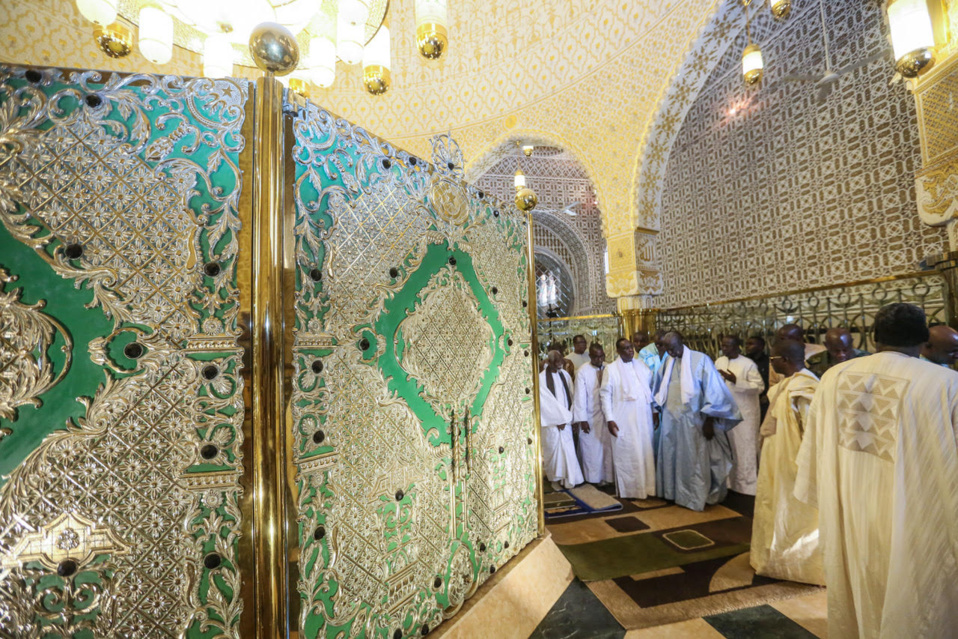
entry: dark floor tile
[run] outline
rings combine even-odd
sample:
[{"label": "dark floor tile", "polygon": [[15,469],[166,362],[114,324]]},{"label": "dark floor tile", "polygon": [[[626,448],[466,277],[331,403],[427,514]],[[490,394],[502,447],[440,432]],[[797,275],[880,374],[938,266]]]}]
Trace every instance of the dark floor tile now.
[{"label": "dark floor tile", "polygon": [[622,639],[626,631],[586,585],[581,581],[575,578],[529,638],[534,639]]},{"label": "dark floor tile", "polygon": [[752,639],[758,637],[765,639],[816,639],[815,635],[805,629],[782,613],[767,605],[766,605],[705,617],[705,621],[728,639]]},{"label": "dark floor tile", "polygon": [[615,517],[605,519],[605,523],[620,533],[625,533],[636,532],[649,529],[649,526],[634,516],[627,516],[623,517]]},{"label": "dark floor tile", "polygon": [[752,518],[754,515],[754,507],[755,497],[729,490],[726,498],[722,503],[722,505],[746,517]]}]

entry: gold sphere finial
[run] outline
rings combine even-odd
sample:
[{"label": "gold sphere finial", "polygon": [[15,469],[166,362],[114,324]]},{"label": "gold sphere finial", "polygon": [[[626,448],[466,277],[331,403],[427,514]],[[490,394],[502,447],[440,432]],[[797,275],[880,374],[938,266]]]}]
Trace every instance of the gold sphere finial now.
[{"label": "gold sphere finial", "polygon": [[288,74],[297,67],[300,55],[299,47],[295,37],[288,29],[281,25],[269,22],[259,24],[252,32],[249,41],[250,54],[257,66],[264,71],[273,73],[280,76]]},{"label": "gold sphere finial", "polygon": [[531,189],[527,187],[523,187],[517,191],[515,198],[515,203],[517,208],[524,212],[532,211],[538,203],[538,198],[535,192]]}]

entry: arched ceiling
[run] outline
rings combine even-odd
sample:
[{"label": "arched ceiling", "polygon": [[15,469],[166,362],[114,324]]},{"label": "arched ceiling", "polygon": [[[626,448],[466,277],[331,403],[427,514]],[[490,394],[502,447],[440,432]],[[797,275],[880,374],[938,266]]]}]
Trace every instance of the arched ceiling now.
[{"label": "arched ceiling", "polygon": [[[433,63],[421,59],[415,49],[413,0],[391,0],[389,18],[392,36],[393,88],[384,96],[372,97],[362,89],[359,68],[340,65],[334,88],[315,94],[314,101],[413,152],[429,158],[429,136],[450,130],[462,146],[468,164],[488,159],[506,139],[539,137],[570,150],[583,165],[595,185],[608,234],[626,232],[633,226],[633,184],[635,167],[649,122],[658,102],[692,42],[722,0],[449,0],[450,46],[443,58]],[[117,62],[95,51],[91,36],[92,26],[79,15],[72,0],[0,0],[0,15],[8,16],[0,27],[0,57],[12,62],[188,74],[200,72],[199,55],[177,50],[172,63],[159,69],[136,54]]]}]

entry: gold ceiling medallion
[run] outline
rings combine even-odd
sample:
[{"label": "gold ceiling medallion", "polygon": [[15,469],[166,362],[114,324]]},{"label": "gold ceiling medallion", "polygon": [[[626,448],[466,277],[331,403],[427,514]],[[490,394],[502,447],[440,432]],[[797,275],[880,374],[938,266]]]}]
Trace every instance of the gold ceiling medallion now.
[{"label": "gold ceiling medallion", "polygon": [[[20,302],[22,290],[18,288],[8,292],[3,290],[6,284],[18,280],[0,267],[0,417],[16,421],[18,406],[30,405],[39,408],[42,404],[41,395],[57,385],[71,368],[73,342],[68,331],[56,320],[41,311],[47,304],[43,299],[32,305],[26,305]],[[48,354],[58,335],[63,339],[64,360],[58,373]],[[10,432],[6,429],[0,435],[0,439]]]},{"label": "gold ceiling medallion", "polygon": [[122,24],[116,22],[107,26],[98,26],[94,28],[94,37],[100,50],[109,57],[114,58],[123,58],[130,54],[133,44],[133,38],[131,30]]}]

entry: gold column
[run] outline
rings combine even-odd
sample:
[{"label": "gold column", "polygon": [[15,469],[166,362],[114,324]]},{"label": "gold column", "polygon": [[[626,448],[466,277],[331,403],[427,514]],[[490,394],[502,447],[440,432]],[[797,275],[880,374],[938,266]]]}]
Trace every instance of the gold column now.
[{"label": "gold column", "polygon": [[624,333],[623,337],[630,337],[637,331],[646,331],[651,335],[655,331],[657,323],[657,309],[625,309],[620,312]]},{"label": "gold column", "polygon": [[536,287],[534,261],[533,222],[531,211],[526,213],[527,229],[527,262],[528,296],[528,309],[530,318],[531,330],[530,358],[533,381],[532,387],[534,404],[534,431],[536,486],[536,490],[538,498],[538,529],[541,537],[545,532],[542,459],[541,444],[539,379],[538,338],[538,324],[536,298]]},{"label": "gold column", "polygon": [[284,175],[283,138],[283,87],[270,73],[256,81],[256,113],[254,134],[253,317],[253,441],[254,491],[252,497],[256,636],[265,639],[284,639],[290,635],[287,612],[287,574],[285,496],[285,405],[283,387],[284,335],[283,296],[283,179]]}]

